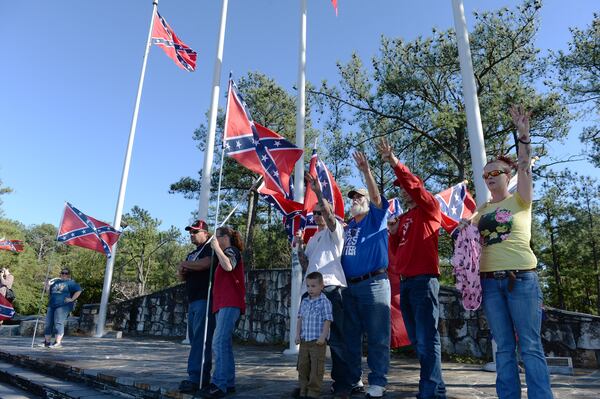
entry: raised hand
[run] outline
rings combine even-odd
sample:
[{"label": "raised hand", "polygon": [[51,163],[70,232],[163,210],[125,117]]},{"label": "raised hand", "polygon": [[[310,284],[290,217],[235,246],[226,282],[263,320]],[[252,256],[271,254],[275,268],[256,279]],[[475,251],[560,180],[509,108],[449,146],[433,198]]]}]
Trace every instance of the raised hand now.
[{"label": "raised hand", "polygon": [[320,185],[318,184],[318,180],[308,173],[304,173],[306,174],[304,176],[306,185],[311,187],[311,188],[316,194],[319,190],[320,192]]},{"label": "raised hand", "polygon": [[519,136],[519,140],[527,142],[530,141],[530,136],[529,132],[530,126],[530,119],[532,112],[530,111],[526,111],[524,107],[522,105],[518,106],[512,106],[509,111],[511,115],[514,124],[517,129]]},{"label": "raised hand", "polygon": [[353,153],[352,155],[354,159],[359,170],[364,173],[368,173],[369,171],[369,164],[367,159],[365,155],[361,152],[356,151],[358,152]]},{"label": "raised hand", "polygon": [[383,160],[389,163],[394,167],[397,163],[398,161],[396,157],[393,153],[393,150],[387,139],[384,138],[383,137],[377,145],[378,150]]}]

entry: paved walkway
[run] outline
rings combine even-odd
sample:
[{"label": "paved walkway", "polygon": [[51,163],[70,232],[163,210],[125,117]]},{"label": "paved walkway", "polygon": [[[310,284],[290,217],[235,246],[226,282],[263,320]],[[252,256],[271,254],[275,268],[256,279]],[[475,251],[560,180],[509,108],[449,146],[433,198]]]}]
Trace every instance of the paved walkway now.
[{"label": "paved walkway", "polygon": [[[126,338],[122,339],[78,337],[66,337],[63,349],[31,348],[31,337],[2,337],[0,341],[0,359],[38,369],[59,370],[126,387],[133,391],[161,392],[162,397],[179,398],[190,398],[185,395],[178,395],[176,389],[179,381],[186,377],[185,368],[189,347],[175,341]],[[281,347],[235,345],[237,380],[237,393],[228,397],[235,398],[288,398],[296,385],[295,356],[283,356]],[[482,371],[480,365],[474,365],[445,362],[442,368],[450,399],[496,398],[494,384],[495,374]],[[552,385],[556,398],[596,399],[600,397],[600,370],[576,369],[574,376],[552,375]],[[419,370],[416,360],[392,356],[387,394],[385,398],[414,398],[417,390]],[[328,383],[323,389],[323,398],[327,398]]]}]

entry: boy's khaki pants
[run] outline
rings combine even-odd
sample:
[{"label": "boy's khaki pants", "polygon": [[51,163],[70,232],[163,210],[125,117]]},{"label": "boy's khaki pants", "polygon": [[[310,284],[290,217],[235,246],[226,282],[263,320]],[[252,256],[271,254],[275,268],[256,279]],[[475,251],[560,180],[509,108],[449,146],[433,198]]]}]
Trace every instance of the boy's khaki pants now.
[{"label": "boy's khaki pants", "polygon": [[320,395],[324,373],[326,349],[326,345],[318,345],[316,340],[314,341],[302,341],[300,345],[297,368],[299,376],[300,392],[300,396],[306,396],[317,399]]}]

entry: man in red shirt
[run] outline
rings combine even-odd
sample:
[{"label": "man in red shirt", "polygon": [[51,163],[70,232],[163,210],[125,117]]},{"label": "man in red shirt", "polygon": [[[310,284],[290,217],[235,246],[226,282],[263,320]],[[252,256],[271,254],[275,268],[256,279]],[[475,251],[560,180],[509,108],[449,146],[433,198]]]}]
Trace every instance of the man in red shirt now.
[{"label": "man in red shirt", "polygon": [[400,306],[406,329],[411,342],[417,353],[421,365],[418,399],[438,398],[446,398],[446,390],[441,371],[441,344],[438,330],[439,310],[438,294],[439,284],[438,232],[440,228],[441,216],[439,204],[433,195],[425,189],[422,181],[410,172],[407,166],[399,162],[388,142],[384,138],[378,146],[383,160],[390,163],[397,178],[393,185],[399,186],[408,211],[401,215],[396,223],[390,227],[389,251],[393,253],[401,277],[400,294]]}]

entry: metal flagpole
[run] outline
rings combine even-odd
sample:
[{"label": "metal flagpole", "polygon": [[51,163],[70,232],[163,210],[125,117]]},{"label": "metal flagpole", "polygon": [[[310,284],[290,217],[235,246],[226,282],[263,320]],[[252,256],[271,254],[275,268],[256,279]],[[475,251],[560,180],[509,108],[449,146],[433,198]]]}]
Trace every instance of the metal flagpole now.
[{"label": "metal flagpole", "polygon": [[222,6],[220,24],[215,62],[213,73],[213,77],[211,103],[209,118],[208,134],[207,134],[204,157],[204,162],[199,199],[198,219],[206,220],[208,213],[208,208],[210,193],[210,186],[213,158],[215,136],[220,88],[221,69],[222,65],[224,42],[225,31],[227,16],[228,0],[222,0]]},{"label": "metal flagpole", "polygon": [[[143,61],[138,87],[137,95],[133,114],[126,153],[123,168],[119,193],[113,225],[114,229],[120,226],[130,164],[132,149],[136,130],[139,108],[143,86],[148,56],[151,44],[151,38],[155,14],[157,8],[158,0],[153,0],[153,8],[146,46]],[[104,328],[111,285],[114,261],[116,255],[117,243],[112,246],[112,256],[107,259],[102,293],[96,333],[95,337],[102,337],[104,333]]]},{"label": "metal flagpole", "polygon": [[38,309],[38,312],[35,325],[34,326],[33,334],[32,338],[31,347],[33,349],[36,336],[38,326],[40,317],[41,309],[47,288],[49,288],[49,283],[48,279],[50,274],[51,267],[51,263],[52,262],[48,261],[48,265],[46,275],[44,280],[44,284],[42,292]]},{"label": "metal flagpole", "polygon": [[486,155],[481,121],[476,86],[473,69],[468,33],[462,0],[452,0],[453,13],[458,47],[466,114],[468,135],[470,144],[470,150],[473,172],[473,179],[475,187],[475,196],[478,207],[489,200],[489,192],[482,177],[484,167],[486,160]]},{"label": "metal flagpole", "polygon": [[[305,111],[305,91],[306,69],[306,34],[307,0],[300,0],[301,11],[300,16],[300,30],[299,53],[298,76],[297,86],[298,90],[296,124],[296,146],[301,149],[304,149]],[[289,348],[283,352],[287,355],[294,355],[298,353],[298,345],[296,345],[294,340],[297,322],[297,315],[300,302],[300,295],[302,280],[302,270],[299,262],[292,255],[292,260],[290,310]],[[303,203],[304,199],[304,159],[302,156],[295,166],[295,201]]]}]

